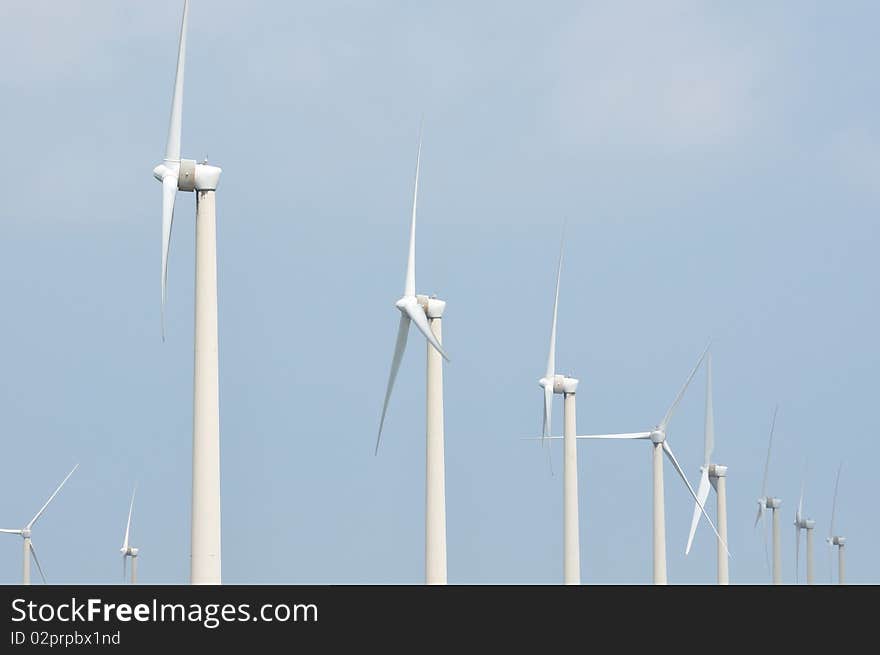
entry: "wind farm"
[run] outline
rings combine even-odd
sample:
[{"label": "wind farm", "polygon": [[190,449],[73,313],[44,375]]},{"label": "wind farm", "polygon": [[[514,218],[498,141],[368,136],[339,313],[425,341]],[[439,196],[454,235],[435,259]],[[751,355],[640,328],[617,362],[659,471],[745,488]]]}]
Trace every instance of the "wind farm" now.
[{"label": "wind farm", "polygon": [[[10,14],[0,31],[22,55],[20,65],[0,64],[0,79],[9,90],[7,188],[0,276],[6,295],[3,469],[0,474],[0,584],[219,584],[854,585],[880,582],[871,550],[880,532],[870,519],[870,484],[880,445],[864,433],[876,401],[876,247],[876,192],[870,86],[815,67],[816,86],[835,84],[836,105],[793,72],[861,49],[836,35],[795,57],[755,41],[749,28],[701,7],[681,23],[659,6],[645,17],[686,47],[631,27],[619,9],[511,7],[505,19],[475,6],[470,30],[450,8],[291,7],[270,1],[257,13],[225,1],[163,0],[156,5],[56,17]],[[768,19],[767,36],[820,28]]]}]

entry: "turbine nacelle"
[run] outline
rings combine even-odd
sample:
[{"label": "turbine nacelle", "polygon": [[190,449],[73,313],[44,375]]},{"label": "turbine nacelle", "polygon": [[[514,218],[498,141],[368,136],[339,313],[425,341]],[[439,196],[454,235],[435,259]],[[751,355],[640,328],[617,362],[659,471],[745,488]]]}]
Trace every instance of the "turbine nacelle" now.
[{"label": "turbine nacelle", "polygon": [[842,536],[835,536],[830,539],[826,539],[830,544],[835,545],[841,547],[845,547],[846,538]]},{"label": "turbine nacelle", "polygon": [[31,537],[31,531],[29,528],[25,528],[20,531],[20,533],[21,537],[26,539]]},{"label": "turbine nacelle", "polygon": [[771,497],[765,497],[763,498],[759,498],[757,501],[759,509],[759,513],[762,514],[765,509],[771,509],[775,510],[780,508],[782,502],[780,499]]},{"label": "turbine nacelle", "polygon": [[544,377],[540,378],[538,382],[540,387],[546,389],[551,387],[553,394],[575,393],[579,381],[577,379],[568,377],[560,374],[556,374],[550,378]]},{"label": "turbine nacelle", "polygon": [[709,476],[715,478],[726,477],[728,468],[727,466],[713,464],[709,466]]},{"label": "turbine nacelle", "polygon": [[139,550],[138,548],[130,547],[124,547],[119,550],[123,556],[137,557]]}]

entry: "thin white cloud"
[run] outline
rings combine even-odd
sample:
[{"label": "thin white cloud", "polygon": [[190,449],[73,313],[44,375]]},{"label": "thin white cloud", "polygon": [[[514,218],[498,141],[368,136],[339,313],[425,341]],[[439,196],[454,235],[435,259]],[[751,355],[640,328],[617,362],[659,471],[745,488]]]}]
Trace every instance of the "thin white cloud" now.
[{"label": "thin white cloud", "polygon": [[550,106],[560,126],[560,139],[582,145],[642,146],[674,151],[722,146],[732,143],[753,126],[764,110],[762,90],[768,74],[767,52],[759,52],[757,43],[714,12],[713,5],[684,1],[663,3],[623,2],[585,7],[562,33],[553,58],[557,73]]},{"label": "thin white cloud", "polygon": [[828,142],[825,160],[828,165],[828,170],[855,191],[863,191],[876,192],[880,187],[880,142],[875,131],[863,125],[853,125],[841,129],[831,136]]},{"label": "thin white cloud", "polygon": [[179,21],[182,3],[155,3],[121,2],[117,0],[92,0],[88,2],[49,0],[4,0],[0,5],[0,38],[7,55],[0,59],[0,84],[19,87],[42,87],[46,84],[73,80],[74,84],[110,77],[120,71],[118,56],[120,45],[136,50],[142,38],[175,20]]}]

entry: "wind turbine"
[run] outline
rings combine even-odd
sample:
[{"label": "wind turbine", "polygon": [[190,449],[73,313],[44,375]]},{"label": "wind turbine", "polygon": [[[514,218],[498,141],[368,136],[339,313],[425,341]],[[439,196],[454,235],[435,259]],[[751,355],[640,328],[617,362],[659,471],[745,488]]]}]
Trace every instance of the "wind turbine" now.
[{"label": "wind turbine", "polygon": [[832,509],[831,522],[829,530],[829,536],[825,539],[829,545],[829,565],[831,565],[830,559],[833,546],[838,546],[838,582],[841,586],[845,584],[845,549],[846,537],[835,534],[836,505],[840,475],[842,463],[838,467],[835,483]]},{"label": "wind turbine", "polygon": [[543,388],[544,404],[542,442],[551,435],[552,402],[554,394],[562,394],[564,399],[563,462],[563,575],[564,583],[568,585],[577,585],[581,583],[580,568],[577,459],[576,422],[576,391],[579,380],[556,373],[555,357],[557,326],[557,315],[564,241],[563,235],[558,262],[547,368],[544,377],[539,379],[539,386]]},{"label": "wind turbine", "polygon": [[774,410],[771,426],[762,484],[761,497],[757,500],[758,510],[755,522],[755,528],[759,522],[763,524],[765,556],[767,547],[767,532],[764,514],[766,509],[772,510],[773,540],[773,557],[772,574],[773,584],[782,584],[781,561],[781,547],[779,525],[778,510],[781,506],[781,499],[767,495],[767,484],[772,443],[778,409],[778,404]]},{"label": "wind turbine", "polygon": [[153,176],[163,184],[161,295],[162,303],[162,339],[165,335],[164,319],[166,296],[167,268],[176,191],[196,192],[196,245],[193,434],[191,537],[191,584],[221,584],[219,400],[216,234],[216,191],[221,172],[221,168],[181,158],[181,122],[188,11],[189,1],[185,0],[181,27],[177,65],[164,161],[153,169]]},{"label": "wind turbine", "polygon": [[77,463],[73,468],[58,486],[49,498],[28,523],[22,529],[0,529],[1,533],[18,534],[23,538],[23,585],[30,585],[30,558],[33,558],[44,584],[46,583],[46,579],[40,564],[34,547],[32,541],[32,529],[34,525],[73,473],[78,467]]},{"label": "wind turbine", "polygon": [[813,585],[813,531],[815,527],[815,521],[807,518],[803,512],[804,490],[804,482],[802,481],[801,491],[795,518],[794,525],[796,529],[796,583],[799,582],[799,566],[800,534],[801,530],[806,530],[807,583]]},{"label": "wind turbine", "polygon": [[706,400],[704,438],[704,460],[701,469],[701,476],[697,492],[697,500],[694,509],[690,531],[685,553],[688,554],[692,545],[697,525],[701,516],[701,511],[708,497],[710,485],[716,490],[718,531],[717,548],[717,578],[719,586],[729,584],[728,564],[729,560],[726,546],[727,536],[726,487],[727,467],[711,463],[711,458],[714,447],[714,420],[712,386],[712,362],[711,352],[706,354]]},{"label": "wind turbine", "polygon": [[421,134],[420,130],[415,177],[409,247],[404,294],[394,305],[401,313],[395,347],[375,447],[377,454],[392,389],[406,345],[410,324],[414,324],[427,340],[426,389],[426,515],[425,572],[426,584],[447,584],[444,449],[443,392],[443,371],[441,358],[450,361],[442,346],[442,317],[446,303],[435,296],[417,295],[415,280],[415,245],[417,202],[421,146]]},{"label": "wind turbine", "polygon": [[667,584],[666,546],[665,539],[665,515],[663,473],[663,455],[666,455],[709,523],[718,538],[722,539],[686,477],[673,452],[667,439],[667,430],[672,417],[685,392],[700,366],[708,351],[707,346],[661,421],[652,430],[645,432],[621,434],[579,436],[578,438],[595,439],[627,439],[650,440],[652,444],[653,496],[653,580],[655,584]]},{"label": "wind turbine", "polygon": [[131,546],[129,540],[133,507],[136,490],[135,488],[132,495],[129,513],[123,543],[120,549],[123,559],[123,584],[126,580],[126,568],[127,558],[131,557],[131,584],[136,584],[137,576],[137,560],[139,549]]},{"label": "wind turbine", "polygon": [[[670,461],[691,495],[697,503],[716,535],[720,538],[714,524],[705,512],[676,458],[667,440],[667,430],[672,417],[680,401],[706,355],[708,347],[704,351],[660,423],[649,431],[632,433],[593,435],[578,435],[576,439],[650,440],[652,444],[653,496],[653,580],[655,584],[667,584],[665,530],[665,516],[663,474],[663,458],[664,454]],[[561,437],[548,437],[552,439],[558,439]]]}]

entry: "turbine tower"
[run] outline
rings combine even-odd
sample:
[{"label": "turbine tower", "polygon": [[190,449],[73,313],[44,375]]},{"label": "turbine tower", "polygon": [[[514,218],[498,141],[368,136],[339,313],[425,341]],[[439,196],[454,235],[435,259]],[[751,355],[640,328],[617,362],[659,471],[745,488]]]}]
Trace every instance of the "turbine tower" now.
[{"label": "turbine tower", "polygon": [[845,585],[845,549],[846,537],[835,534],[836,505],[840,475],[842,463],[838,467],[834,490],[831,520],[828,537],[825,539],[829,545],[829,567],[830,579],[833,579],[831,557],[833,546],[838,546],[838,584]]},{"label": "turbine tower", "polygon": [[764,538],[765,558],[767,554],[767,527],[764,516],[765,510],[772,510],[773,548],[772,579],[774,584],[782,584],[781,561],[781,547],[778,512],[782,502],[780,498],[768,496],[767,491],[767,484],[772,443],[778,409],[778,404],[774,409],[771,426],[762,484],[761,497],[757,500],[758,506],[755,527],[761,522],[763,527]]},{"label": "turbine tower", "polygon": [[578,490],[576,419],[576,391],[578,384],[577,379],[555,373],[555,358],[557,327],[557,315],[564,241],[564,234],[558,261],[548,360],[544,377],[539,379],[539,385],[543,390],[544,404],[542,441],[551,435],[552,402],[554,394],[562,394],[564,399],[563,460],[563,576],[565,585],[577,585],[581,583],[580,568]]},{"label": "turbine tower", "polygon": [[813,533],[815,526],[815,521],[807,518],[803,512],[804,488],[804,483],[802,482],[801,492],[795,518],[794,525],[796,529],[796,583],[799,582],[799,567],[800,535],[801,529],[806,531],[807,585],[813,585]]},{"label": "turbine tower", "polygon": [[185,0],[180,35],[179,48],[164,162],[154,167],[153,176],[162,183],[163,196],[162,231],[161,305],[162,337],[164,342],[167,268],[176,193],[180,191],[196,192],[196,240],[193,435],[191,532],[191,558],[190,579],[192,584],[221,584],[220,480],[219,397],[216,236],[216,192],[221,172],[221,168],[181,158],[181,130],[184,72],[189,1]]},{"label": "turbine tower", "polygon": [[120,549],[123,560],[123,583],[126,583],[127,572],[126,570],[127,558],[131,557],[131,575],[130,584],[136,584],[137,580],[137,560],[139,549],[131,546],[129,540],[133,507],[136,490],[134,490],[132,495],[129,513],[123,543]]},{"label": "turbine tower", "polygon": [[701,476],[697,492],[697,501],[695,505],[685,555],[689,554],[701,514],[701,508],[705,506],[710,486],[716,490],[718,531],[717,548],[717,581],[720,586],[729,584],[728,564],[729,560],[726,546],[727,536],[726,485],[727,466],[710,463],[714,447],[714,420],[712,386],[712,366],[711,351],[706,356],[706,402],[704,436],[704,460],[701,469]]},{"label": "turbine tower", "polygon": [[443,398],[443,371],[441,358],[450,361],[442,346],[442,318],[446,303],[435,296],[417,295],[415,280],[415,245],[417,202],[421,146],[421,134],[420,130],[415,177],[410,235],[404,294],[395,304],[401,315],[377,437],[375,450],[377,454],[390,397],[407,341],[410,323],[414,323],[427,340],[426,449],[426,505],[425,576],[426,584],[446,584],[447,580]]},{"label": "turbine tower", "polygon": [[78,467],[77,463],[58,486],[49,498],[28,523],[22,529],[0,529],[1,533],[18,534],[23,538],[23,585],[30,585],[30,559],[32,556],[36,566],[45,585],[46,579],[40,564],[34,547],[32,541],[32,529],[34,525],[73,473]]}]

